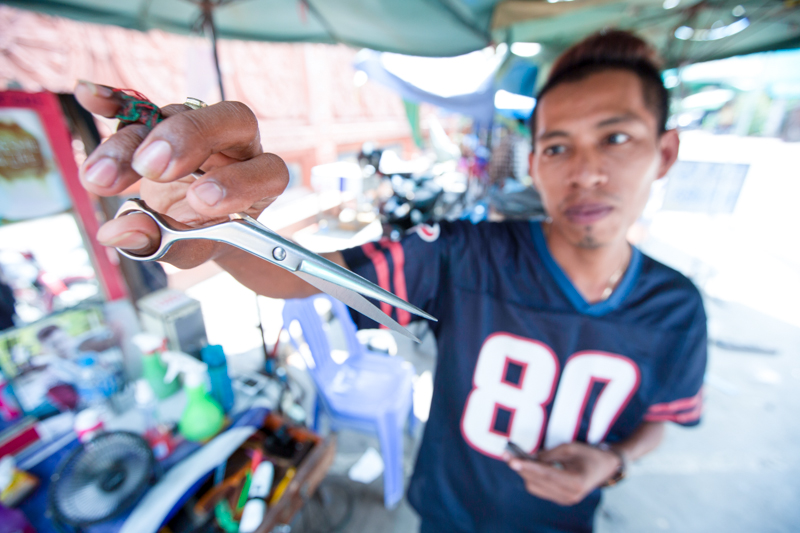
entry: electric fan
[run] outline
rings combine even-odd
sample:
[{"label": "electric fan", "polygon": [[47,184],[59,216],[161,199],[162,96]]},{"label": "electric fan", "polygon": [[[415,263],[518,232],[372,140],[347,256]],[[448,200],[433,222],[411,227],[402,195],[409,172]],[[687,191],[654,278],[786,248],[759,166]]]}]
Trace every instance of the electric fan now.
[{"label": "electric fan", "polygon": [[155,459],[152,451],[145,440],[137,434],[125,432],[100,433],[90,441],[79,446],[62,461],[51,480],[48,505],[54,522],[82,527],[104,521],[116,516],[132,506],[148,487],[155,474]]}]

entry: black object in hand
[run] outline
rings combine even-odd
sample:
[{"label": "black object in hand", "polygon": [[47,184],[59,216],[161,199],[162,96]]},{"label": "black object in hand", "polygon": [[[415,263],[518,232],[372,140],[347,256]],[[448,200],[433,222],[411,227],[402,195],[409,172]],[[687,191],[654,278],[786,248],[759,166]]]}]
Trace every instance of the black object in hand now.
[{"label": "black object in hand", "polygon": [[538,460],[536,453],[530,454],[526,452],[516,444],[510,441],[508,441],[506,446],[506,450],[518,459],[534,461]]}]

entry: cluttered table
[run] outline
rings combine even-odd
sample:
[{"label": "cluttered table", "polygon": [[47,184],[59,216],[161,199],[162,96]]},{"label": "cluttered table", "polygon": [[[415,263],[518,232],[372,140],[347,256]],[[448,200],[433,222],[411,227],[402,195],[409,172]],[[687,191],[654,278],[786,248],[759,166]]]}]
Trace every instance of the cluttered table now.
[{"label": "cluttered table", "polygon": [[[274,407],[280,405],[282,386],[280,380],[261,375],[232,379],[233,401],[221,428],[205,438],[198,439],[196,423],[189,425],[187,415],[198,398],[192,398],[191,381],[184,376],[184,387],[153,403],[152,395],[146,399],[150,408],[143,410],[140,394],[142,380],[127,385],[128,396],[136,394],[136,401],[119,399],[86,422],[84,414],[99,410],[66,411],[39,421],[29,417],[7,426],[2,436],[37,434],[32,443],[14,455],[16,472],[38,483],[12,510],[3,508],[3,512],[21,511],[34,531],[44,533],[78,529],[94,533],[156,532],[168,524],[171,531],[272,531],[277,524],[288,524],[325,476],[335,455],[335,437],[323,438],[279,415]],[[153,418],[159,419],[158,428],[173,428],[161,434],[154,434]],[[203,390],[202,402],[210,399]],[[169,352],[160,356],[169,360]]]},{"label": "cluttered table", "polygon": [[[19,467],[39,478],[40,486],[18,506],[38,533],[64,531],[63,527],[54,522],[54,505],[68,509],[59,522],[78,516],[109,516],[109,518],[83,527],[86,532],[99,533],[157,531],[178,514],[191,515],[194,522],[209,518],[209,496],[215,486],[229,486],[231,495],[240,501],[247,488],[236,487],[242,461],[235,456],[247,442],[252,450],[260,443],[264,446],[263,457],[275,465],[274,482],[269,493],[267,511],[254,531],[268,532],[279,523],[288,523],[326,474],[335,453],[334,438],[323,439],[301,428],[286,426],[281,418],[263,407],[255,407],[238,414],[228,429],[204,445],[184,441],[166,458],[158,461],[148,477],[148,489],[140,496],[136,505],[126,507],[126,501],[117,501],[113,490],[104,493],[101,481],[85,481],[84,489],[75,489],[84,480],[50,479],[55,472],[81,449],[90,454],[102,436],[129,435],[124,431],[114,430],[104,433],[86,446],[82,445],[76,435],[66,435],[42,448],[38,448],[17,457]],[[282,431],[288,431],[296,443],[287,455],[282,449],[275,453],[279,440],[274,437]],[[57,505],[54,500],[54,483],[68,483],[67,500]],[[222,530],[239,531],[234,517],[243,510],[235,506]],[[205,513],[190,505],[199,493],[205,493]],[[130,452],[120,451],[119,456],[130,461]],[[98,455],[95,463],[103,464],[106,459]],[[244,477],[251,478],[252,472],[246,472]]]}]

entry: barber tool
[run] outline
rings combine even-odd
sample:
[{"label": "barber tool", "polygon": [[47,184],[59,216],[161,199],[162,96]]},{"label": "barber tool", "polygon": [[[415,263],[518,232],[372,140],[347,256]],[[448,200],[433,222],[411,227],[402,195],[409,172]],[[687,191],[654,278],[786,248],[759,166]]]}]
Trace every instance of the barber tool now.
[{"label": "barber tool", "polygon": [[248,499],[244,507],[239,527],[239,533],[252,533],[258,529],[262,522],[267,509],[267,505],[266,500],[271,490],[274,478],[274,467],[272,463],[268,461],[263,461],[256,468],[252,478],[248,493]]},{"label": "barber tool", "polygon": [[[352,272],[311,252],[274,232],[245,213],[234,214],[229,221],[201,228],[184,230],[176,229],[160,214],[150,208],[140,199],[131,199],[121,206],[116,217],[143,212],[155,221],[161,232],[161,242],[159,248],[151,255],[141,256],[116,248],[124,256],[137,261],[161,260],[174,242],[195,239],[216,241],[232,245],[293,273],[311,285],[341,301],[350,307],[381,324],[417,342],[417,338],[368,301],[363,296],[375,299],[429,320],[438,321],[434,317]],[[117,116],[122,126],[140,122],[151,128],[164,119],[159,108],[135,91],[114,89],[114,97],[120,101],[121,109]],[[198,99],[189,99],[184,105],[195,110],[206,106]],[[203,172],[199,170],[191,174],[196,177],[202,176]]]},{"label": "barber tool", "polygon": [[289,485],[296,474],[296,467],[290,467],[285,474],[283,478],[277,486],[274,491],[269,501],[269,505],[275,505],[280,499],[286,491]]},{"label": "barber tool", "polygon": [[134,260],[143,261],[160,260],[175,242],[186,240],[210,240],[229,244],[293,273],[314,287],[338,299],[347,305],[379,323],[407,337],[419,342],[417,338],[365,299],[362,295],[381,301],[427,319],[437,321],[432,316],[352,272],[310,251],[279,235],[243,212],[231,215],[231,220],[217,224],[200,228],[183,230],[175,228],[160,214],[152,209],[141,199],[133,199],[125,202],[118,211],[116,218],[134,213],[143,213],[154,220],[161,232],[161,241],[157,250],[149,255],[136,255],[128,251],[117,249],[122,255]]},{"label": "barber tool", "polygon": [[[248,464],[225,478],[223,469],[222,479],[204,494],[200,498],[193,508],[196,515],[204,515],[212,511],[221,502],[242,487],[248,474],[252,467]],[[225,467],[225,463],[219,466]]]},{"label": "barber tool", "polygon": [[520,447],[511,441],[507,441],[506,450],[513,456],[518,459],[535,461],[539,460],[536,454],[531,454],[526,452]]},{"label": "barber tool", "polygon": [[[524,460],[541,462],[541,460],[536,452],[531,454],[526,452],[516,444],[510,441],[508,441],[505,449],[515,457],[513,458]],[[545,463],[559,470],[563,470],[564,468],[563,463],[557,461]]]}]

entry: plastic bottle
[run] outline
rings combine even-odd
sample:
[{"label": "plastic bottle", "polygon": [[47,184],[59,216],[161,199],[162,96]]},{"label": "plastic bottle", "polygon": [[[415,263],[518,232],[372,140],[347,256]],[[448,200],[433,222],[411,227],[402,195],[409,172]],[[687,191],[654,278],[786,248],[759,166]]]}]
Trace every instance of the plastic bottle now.
[{"label": "plastic bottle", "polygon": [[208,371],[211,384],[211,395],[221,406],[226,413],[230,411],[234,404],[234,398],[231,380],[228,374],[226,357],[221,346],[217,345],[207,345],[201,349],[201,358],[208,366]]},{"label": "plastic bottle", "polygon": [[172,351],[164,351],[161,356],[167,365],[166,382],[172,382],[179,374],[183,374],[183,387],[187,397],[186,406],[181,416],[178,426],[179,432],[189,441],[200,442],[209,439],[218,433],[224,424],[224,413],[219,404],[208,395],[206,385],[207,365],[195,358],[185,353]]},{"label": "plastic bottle", "polygon": [[168,397],[175,393],[181,387],[177,381],[171,382],[165,382],[165,377],[167,370],[166,366],[161,359],[161,353],[164,349],[167,341],[163,338],[149,333],[140,333],[133,336],[132,341],[138,348],[142,354],[143,377],[146,379],[153,391],[160,400]]},{"label": "plastic bottle", "polygon": [[274,478],[274,467],[272,463],[268,461],[262,461],[256,469],[252,479],[248,494],[248,500],[244,507],[239,526],[239,533],[252,533],[256,531],[263,521],[267,508],[266,498],[271,490]]},{"label": "plastic bottle", "polygon": [[77,391],[84,406],[96,405],[102,403],[116,391],[116,382],[113,375],[97,364],[94,354],[85,354],[81,359],[77,360],[78,370],[78,378],[76,384]]},{"label": "plastic bottle", "polygon": [[143,436],[150,446],[154,453],[156,459],[161,460],[167,457],[175,448],[175,443],[168,427],[160,423],[157,414],[157,403],[155,395],[151,387],[145,379],[140,379],[135,382],[135,400],[138,408],[144,417],[145,429]]},{"label": "plastic bottle", "polygon": [[80,442],[84,443],[88,442],[104,429],[104,424],[99,411],[95,409],[89,408],[80,412],[75,416],[74,423],[74,429],[78,437]]}]

